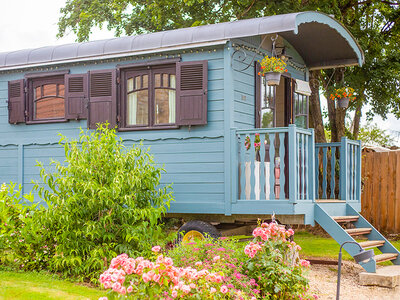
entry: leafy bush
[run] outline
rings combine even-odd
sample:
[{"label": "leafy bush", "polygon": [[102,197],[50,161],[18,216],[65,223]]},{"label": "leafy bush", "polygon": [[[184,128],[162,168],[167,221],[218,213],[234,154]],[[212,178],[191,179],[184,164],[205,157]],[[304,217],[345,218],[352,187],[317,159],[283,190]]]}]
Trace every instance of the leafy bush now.
[{"label": "leafy bush", "polygon": [[108,129],[108,124],[100,124],[97,130],[87,134],[81,129],[79,140],[70,140],[61,135],[60,143],[64,144],[65,154],[65,162],[51,161],[53,172],[49,172],[39,163],[42,182],[35,185],[40,197],[46,202],[48,208],[35,215],[37,222],[42,225],[44,230],[50,229],[54,239],[55,254],[50,261],[49,269],[69,276],[78,276],[82,278],[97,278],[99,273],[107,266],[112,257],[120,253],[127,253],[131,255],[142,255],[148,253],[151,245],[157,243],[163,235],[160,219],[165,212],[172,198],[170,187],[159,188],[161,174],[163,169],[156,167],[152,156],[139,145],[128,149],[124,147],[121,139],[116,137],[115,130]]},{"label": "leafy bush", "polygon": [[18,238],[19,230],[23,224],[21,218],[25,213],[28,209],[28,206],[24,206],[23,203],[24,202],[21,196],[21,186],[16,190],[16,184],[11,183],[7,184],[3,183],[0,188],[0,250],[4,251],[10,248],[14,244]]},{"label": "leafy bush", "polygon": [[108,299],[116,299],[120,297],[136,299],[171,299],[175,298],[190,299],[310,299],[317,298],[308,294],[308,281],[302,274],[303,268],[308,266],[309,262],[299,259],[298,254],[299,246],[287,239],[294,233],[291,229],[287,231],[274,223],[267,224],[263,223],[253,231],[254,240],[246,245],[242,242],[222,238],[218,240],[207,239],[180,245],[170,251],[167,257],[157,253],[161,247],[153,247],[155,254],[148,260],[141,257],[134,259],[124,254],[113,259],[109,269],[100,276],[100,281],[108,291]]},{"label": "leafy bush", "polygon": [[16,184],[11,183],[2,185],[0,191],[0,242],[1,260],[4,265],[11,265],[28,270],[47,268],[48,262],[54,254],[54,240],[51,236],[49,229],[43,228],[37,221],[37,217],[42,213],[42,209],[34,202],[32,194],[22,195],[20,185],[17,189]]}]

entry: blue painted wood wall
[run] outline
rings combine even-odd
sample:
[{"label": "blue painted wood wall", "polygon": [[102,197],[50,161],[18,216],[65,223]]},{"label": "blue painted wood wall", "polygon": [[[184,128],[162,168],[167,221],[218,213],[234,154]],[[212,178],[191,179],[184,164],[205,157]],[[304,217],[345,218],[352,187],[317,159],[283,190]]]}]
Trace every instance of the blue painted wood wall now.
[{"label": "blue painted wood wall", "polygon": [[[157,162],[164,165],[166,172],[162,177],[162,183],[173,183],[175,201],[171,207],[171,212],[182,213],[197,213],[230,214],[232,188],[229,183],[232,170],[230,163],[232,154],[229,134],[230,128],[254,128],[254,70],[252,66],[243,72],[233,71],[231,62],[233,50],[231,41],[223,46],[214,46],[209,48],[181,50],[168,53],[169,57],[181,55],[182,61],[208,60],[208,124],[204,126],[192,126],[190,130],[186,126],[173,130],[165,130],[122,132],[118,133],[125,141],[128,146],[143,140],[144,146],[149,147]],[[7,96],[7,81],[24,78],[25,72],[39,71],[48,71],[45,66],[28,70],[0,72],[0,182],[14,182],[23,184],[25,193],[32,189],[31,180],[39,180],[39,170],[35,165],[37,160],[47,164],[50,158],[63,161],[64,151],[57,143],[59,139],[58,133],[74,138],[78,137],[79,127],[86,128],[86,120],[61,123],[27,125],[23,124],[13,125],[8,123]],[[115,68],[117,64],[140,62],[150,59],[160,59],[160,54],[149,56],[137,57],[100,63],[86,62],[57,66],[60,69],[69,69],[71,74],[78,74],[93,70]],[[260,38],[249,38],[233,41],[237,43],[258,47]],[[304,79],[305,74],[297,72],[289,67],[293,77]],[[245,63],[249,63],[253,53],[249,52]],[[235,61],[234,65],[243,65],[242,62]],[[296,52],[290,54],[296,57]],[[302,59],[297,57],[300,64]],[[259,55],[255,59],[262,59]]]}]

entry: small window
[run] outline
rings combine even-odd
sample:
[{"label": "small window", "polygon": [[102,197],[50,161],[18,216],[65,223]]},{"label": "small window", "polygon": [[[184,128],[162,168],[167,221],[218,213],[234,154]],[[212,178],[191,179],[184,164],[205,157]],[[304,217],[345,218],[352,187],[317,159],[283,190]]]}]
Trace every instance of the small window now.
[{"label": "small window", "polygon": [[48,122],[54,120],[54,121],[65,120],[65,93],[64,74],[59,76],[52,76],[40,78],[28,78],[28,90],[27,97],[28,101],[27,105],[28,111],[28,121],[35,122]]},{"label": "small window", "polygon": [[64,87],[64,83],[44,83],[40,82],[34,82],[33,109],[33,120],[40,120],[64,118],[65,116],[65,108]]},{"label": "small window", "polygon": [[298,93],[294,92],[293,95],[295,123],[297,127],[308,128],[308,96]]},{"label": "small window", "polygon": [[154,66],[144,69],[130,70],[124,71],[124,87],[122,93],[124,96],[122,100],[122,114],[125,121],[124,128],[139,128],[144,127],[148,128],[162,126],[168,126],[175,125],[176,121],[176,68],[174,64],[173,66],[156,67]]}]

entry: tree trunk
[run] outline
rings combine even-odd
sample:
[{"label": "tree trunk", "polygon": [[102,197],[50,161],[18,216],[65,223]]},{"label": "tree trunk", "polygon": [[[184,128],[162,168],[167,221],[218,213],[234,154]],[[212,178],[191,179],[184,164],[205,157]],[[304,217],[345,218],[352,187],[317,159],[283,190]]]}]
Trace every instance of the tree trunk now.
[{"label": "tree trunk", "polygon": [[339,142],[344,135],[345,137],[345,123],[346,109],[344,108],[337,108],[336,111],[336,121],[335,119],[336,127],[336,132],[337,136],[335,142]]},{"label": "tree trunk", "polygon": [[310,104],[309,102],[310,124],[315,130],[315,143],[326,143],[326,139],[325,134],[321,111],[319,91],[320,83],[319,79],[320,71],[310,71],[310,85],[312,93],[309,98]]},{"label": "tree trunk", "polygon": [[328,111],[328,115],[331,133],[331,142],[336,142],[338,138],[336,123],[336,114],[335,101],[333,101],[329,99],[328,94],[326,94],[328,101],[327,100]]},{"label": "tree trunk", "polygon": [[[335,108],[335,101],[330,100],[328,94],[326,94],[328,101],[328,114],[331,130],[331,142],[340,142],[341,137],[345,136],[345,123],[346,109],[340,108]],[[343,83],[344,74],[345,68],[340,68],[335,70],[331,77],[331,79],[333,75],[333,79],[331,82],[330,80],[325,84],[333,86],[337,83]]]},{"label": "tree trunk", "polygon": [[353,136],[356,141],[357,141],[360,128],[360,122],[362,114],[362,100],[361,98],[357,104],[354,118],[353,125]]}]

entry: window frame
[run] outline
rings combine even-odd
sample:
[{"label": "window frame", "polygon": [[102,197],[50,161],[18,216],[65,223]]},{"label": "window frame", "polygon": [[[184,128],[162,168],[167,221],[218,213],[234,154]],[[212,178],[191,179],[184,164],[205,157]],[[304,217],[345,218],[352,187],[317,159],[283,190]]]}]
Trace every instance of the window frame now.
[{"label": "window frame", "polygon": [[[64,70],[60,71],[53,72],[33,73],[28,73],[25,75],[26,85],[26,109],[25,113],[27,118],[25,124],[30,124],[59,123],[68,121],[66,114],[67,114],[66,101],[66,84],[65,75],[69,73],[69,70]],[[57,118],[41,119],[35,120],[34,115],[34,85],[40,83],[57,84],[61,84],[61,81],[64,86],[64,117]]]},{"label": "window frame", "polygon": [[[276,87],[274,86],[270,86],[265,82],[265,85],[263,81],[267,81],[266,80],[265,77],[260,77],[260,86],[258,87],[261,91],[258,91],[260,99],[259,100],[259,106],[258,111],[259,117],[259,121],[257,125],[257,128],[263,128],[262,126],[263,118],[263,110],[265,110],[269,109],[272,113],[272,127],[265,127],[268,128],[275,128],[276,126]],[[264,106],[264,101],[263,97],[265,95],[266,99],[272,99],[272,104],[271,106],[271,101],[268,102],[269,106]],[[272,97],[268,97],[267,95],[272,95]]]},{"label": "window frame", "polygon": [[[299,117],[306,117],[306,125],[305,129],[309,129],[309,96],[293,91],[293,123],[296,124],[296,118]],[[305,107],[303,107],[299,104],[303,103],[303,105],[305,101]],[[297,95],[297,101],[296,99],[295,95],[296,97]],[[305,112],[302,110],[305,109]],[[302,98],[301,102],[300,98]]]},{"label": "window frame", "polygon": [[[132,64],[121,66],[119,66],[120,77],[119,100],[118,98],[119,108],[119,118],[120,120],[118,130],[121,131],[155,130],[162,129],[176,129],[180,127],[177,123],[177,118],[175,118],[175,123],[159,124],[155,124],[155,90],[156,90],[154,74],[160,71],[168,71],[168,74],[172,74],[176,76],[176,63],[180,60],[175,59],[171,60],[156,61],[140,64]],[[127,103],[128,99],[127,94],[127,83],[128,75],[133,74],[143,75],[147,73],[148,77],[148,125],[127,125]],[[176,103],[177,101],[177,95],[175,95],[176,102],[175,103],[175,116],[177,117]],[[177,79],[176,84],[175,91],[177,91]]]}]

